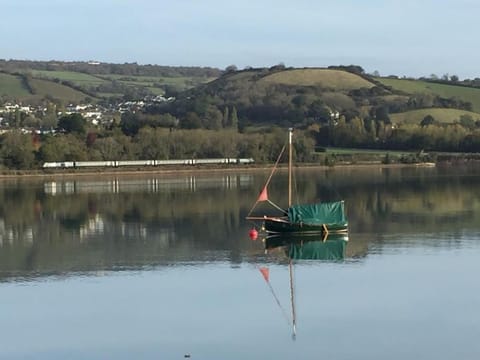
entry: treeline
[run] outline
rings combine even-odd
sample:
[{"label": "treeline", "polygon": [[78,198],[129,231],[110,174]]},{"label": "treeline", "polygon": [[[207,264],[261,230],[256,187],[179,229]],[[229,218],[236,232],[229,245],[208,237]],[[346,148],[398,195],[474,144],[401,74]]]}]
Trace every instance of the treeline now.
[{"label": "treeline", "polygon": [[[138,117],[134,114],[126,113],[118,124],[114,124],[107,129],[100,130],[89,126],[80,114],[73,114],[62,117],[58,120],[57,133],[48,135],[26,134],[18,130],[9,131],[0,137],[0,167],[6,169],[32,169],[39,168],[45,162],[111,160],[221,158],[225,157],[242,158],[254,158],[257,163],[274,163],[286,139],[286,130],[274,126],[267,130],[258,128],[248,128],[240,132],[236,129],[228,126],[217,129],[180,129],[178,120],[170,116],[159,117],[150,115]],[[356,117],[348,121],[344,116],[325,124],[314,124],[303,130],[296,130],[295,141],[295,155],[298,162],[319,162],[327,165],[331,164],[328,154],[320,156],[314,151],[326,147],[352,147],[387,150],[471,152],[480,152],[480,124],[464,119],[461,123],[447,124],[439,124],[427,117],[421,124],[395,126],[386,121],[367,120]]]},{"label": "treeline", "polygon": [[[107,130],[100,131],[88,128],[80,114],[72,114],[58,120],[58,133],[49,135],[25,134],[17,130],[7,132],[0,137],[0,164],[5,169],[38,169],[45,162],[101,160],[174,159],[216,158],[230,157],[237,158],[253,158],[260,163],[270,163],[275,160],[286,140],[286,131],[277,128],[261,133],[240,133],[233,129],[212,130],[198,129],[192,130],[158,127],[146,125],[132,132],[122,123]],[[295,152],[301,161],[310,161],[314,150],[314,140],[299,130],[297,137]]]},{"label": "treeline", "polygon": [[474,121],[465,115],[460,122],[449,124],[442,124],[436,123],[432,116],[426,116],[420,124],[411,124],[393,125],[388,121],[354,118],[348,121],[343,117],[327,125],[317,127],[315,131],[316,143],[321,146],[350,147],[390,150],[418,150],[456,152],[480,152],[480,123]]},{"label": "treeline", "polygon": [[440,77],[434,74],[429,77],[422,77],[418,79],[421,80],[441,84],[461,86],[467,87],[480,88],[480,78],[477,77],[473,79],[466,79],[460,80],[457,75],[453,75],[445,74]]},{"label": "treeline", "polygon": [[205,67],[165,66],[146,64],[148,65],[140,65],[136,63],[128,63],[120,64],[97,62],[86,62],[40,61],[18,60],[10,60],[0,59],[0,70],[11,72],[34,70],[65,71],[81,72],[81,73],[106,75],[108,74],[138,76],[158,76],[173,77],[177,76],[194,77],[217,77],[222,74],[222,70],[211,67]]}]

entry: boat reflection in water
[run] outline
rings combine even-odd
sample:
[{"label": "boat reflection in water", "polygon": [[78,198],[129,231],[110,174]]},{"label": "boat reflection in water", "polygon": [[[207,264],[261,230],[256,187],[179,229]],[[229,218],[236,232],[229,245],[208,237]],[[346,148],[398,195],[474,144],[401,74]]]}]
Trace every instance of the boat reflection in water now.
[{"label": "boat reflection in water", "polygon": [[345,257],[348,240],[348,234],[330,234],[324,237],[313,236],[313,235],[308,236],[304,235],[300,236],[287,236],[283,235],[279,236],[269,236],[264,239],[266,253],[274,249],[283,248],[288,258],[292,260],[321,260],[334,261],[343,260]]},{"label": "boat reflection in water", "polygon": [[278,254],[279,251],[288,258],[290,287],[290,297],[291,315],[287,314],[273,288],[269,280],[269,272],[268,268],[264,267],[259,268],[277,304],[292,327],[292,339],[296,340],[296,318],[295,295],[294,272],[294,266],[295,262],[304,261],[340,261],[345,259],[346,251],[348,240],[348,234],[331,234],[320,237],[318,235],[275,235],[267,236],[264,240],[266,254]]}]

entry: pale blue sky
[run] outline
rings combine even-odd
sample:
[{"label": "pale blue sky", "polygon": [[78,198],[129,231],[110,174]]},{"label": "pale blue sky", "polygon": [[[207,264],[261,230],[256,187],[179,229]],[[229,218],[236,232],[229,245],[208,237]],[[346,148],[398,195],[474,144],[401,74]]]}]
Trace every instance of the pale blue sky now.
[{"label": "pale blue sky", "polygon": [[55,60],[95,60],[114,63],[135,62],[143,64],[209,66],[224,68],[232,63],[241,68],[248,66],[271,66],[282,62],[288,66],[320,66],[358,64],[369,72],[377,70],[383,75],[415,76],[453,74],[463,77],[480,77],[480,51],[477,40],[480,1],[470,0],[247,0],[240,1],[214,0],[0,0],[0,59]]}]

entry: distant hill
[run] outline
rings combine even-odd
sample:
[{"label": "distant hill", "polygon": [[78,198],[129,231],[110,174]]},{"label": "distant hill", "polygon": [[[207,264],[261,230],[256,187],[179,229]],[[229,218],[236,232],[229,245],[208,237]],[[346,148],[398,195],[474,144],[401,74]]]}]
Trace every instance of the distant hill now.
[{"label": "distant hill", "polygon": [[[347,122],[354,118],[386,121],[390,118],[396,122],[419,122],[430,112],[435,119],[444,123],[451,123],[458,120],[462,114],[470,115],[475,121],[480,115],[480,89],[472,87],[433,83],[421,80],[408,80],[374,77],[367,74],[359,66],[340,66],[325,68],[287,68],[283,66],[276,66],[269,68],[249,69],[227,73],[215,80],[192,89],[180,95],[178,101],[168,109],[158,110],[169,112],[180,118],[185,117],[188,112],[195,112],[200,119],[212,118],[212,108],[224,113],[225,109],[235,109],[241,124],[248,126],[259,126],[272,125],[305,127],[315,123],[326,123],[338,116],[344,116]],[[201,126],[213,126],[205,123]]]},{"label": "distant hill", "polygon": [[222,71],[214,68],[194,67],[175,67],[152,65],[124,64],[113,64],[94,62],[64,62],[52,61],[44,62],[38,61],[0,60],[0,96],[4,99],[17,100],[29,102],[47,97],[66,102],[81,102],[88,98],[92,101],[97,101],[103,99],[117,99],[126,97],[130,99],[140,99],[148,95],[174,94],[212,80],[221,75]]},{"label": "distant hill", "polygon": [[340,70],[326,69],[294,69],[278,72],[264,77],[259,81],[270,84],[275,84],[299,86],[312,86],[339,91],[347,91],[362,88],[370,88],[376,85],[373,83],[355,74]]},{"label": "distant hill", "polygon": [[237,71],[198,67],[173,67],[153,65],[139,65],[135,63],[113,64],[94,62],[77,62],[0,60],[0,97],[3,101],[14,100],[25,102],[37,102],[46,98],[65,103],[108,101],[142,99],[147,96],[165,95],[177,97],[177,102],[148,109],[149,113],[169,113],[184,121],[185,126],[213,128],[232,126],[232,113],[240,126],[269,126],[273,125],[305,127],[315,123],[326,123],[342,115],[348,122],[354,118],[380,120],[390,119],[397,123],[419,123],[428,114],[443,124],[457,121],[463,115],[468,115],[476,121],[480,118],[480,88],[452,83],[444,83],[422,80],[374,77],[366,74],[360,66],[333,66],[326,68],[290,68],[280,65],[267,68],[253,68]]}]

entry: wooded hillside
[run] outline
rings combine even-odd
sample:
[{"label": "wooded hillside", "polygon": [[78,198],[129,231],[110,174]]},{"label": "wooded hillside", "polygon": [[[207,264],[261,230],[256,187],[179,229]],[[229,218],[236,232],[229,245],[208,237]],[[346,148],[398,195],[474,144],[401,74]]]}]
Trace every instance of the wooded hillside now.
[{"label": "wooded hillside", "polygon": [[[480,152],[479,82],[475,79],[459,81],[457,77],[422,79],[384,78],[367,74],[357,65],[322,68],[288,68],[282,65],[265,68],[238,70],[231,66],[223,72],[217,69],[168,68],[130,64],[121,65],[72,63],[62,64],[55,71],[56,63],[0,62],[0,90],[3,102],[15,100],[23,102],[34,101],[44,104],[44,109],[34,114],[23,114],[18,110],[3,117],[10,128],[56,128],[55,135],[37,135],[33,145],[20,134],[3,135],[0,151],[5,166],[12,168],[27,168],[45,161],[161,159],[203,157],[252,157],[257,161],[269,162],[275,159],[282,137],[278,128],[295,127],[301,140],[295,149],[300,160],[334,163],[334,159],[315,153],[327,147],[360,148],[381,150],[422,151]],[[111,121],[98,124],[89,123],[80,115],[74,119],[58,111],[64,102],[79,103],[105,101],[105,99],[142,100],[159,89],[176,96],[170,101],[148,102],[130,109],[109,107]],[[74,120],[78,126],[73,132],[66,124]],[[11,146],[20,148],[15,153]]]}]

